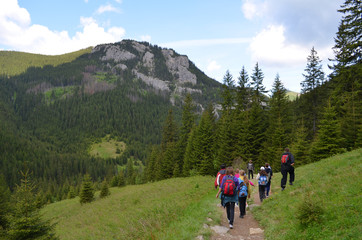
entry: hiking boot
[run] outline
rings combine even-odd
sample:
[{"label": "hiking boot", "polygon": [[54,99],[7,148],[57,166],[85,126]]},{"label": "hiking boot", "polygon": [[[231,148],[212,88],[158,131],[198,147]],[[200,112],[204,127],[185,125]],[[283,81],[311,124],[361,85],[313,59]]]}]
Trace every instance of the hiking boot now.
[{"label": "hiking boot", "polygon": [[231,224],[229,224],[230,229],[233,229],[233,225]]},{"label": "hiking boot", "polygon": [[283,192],[285,188],[282,188],[282,190]]},{"label": "hiking boot", "polygon": [[289,185],[293,185],[292,181],[291,183],[290,181]]}]

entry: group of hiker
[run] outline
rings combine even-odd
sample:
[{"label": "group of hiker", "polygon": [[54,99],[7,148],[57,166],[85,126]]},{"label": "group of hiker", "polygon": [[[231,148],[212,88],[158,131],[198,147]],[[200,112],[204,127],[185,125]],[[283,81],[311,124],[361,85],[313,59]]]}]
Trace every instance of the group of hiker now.
[{"label": "group of hiker", "polygon": [[[245,214],[246,214],[247,198],[250,198],[251,192],[251,186],[255,186],[253,182],[249,180],[251,175],[251,179],[254,179],[254,166],[251,159],[247,165],[247,169],[248,177],[244,170],[234,169],[232,166],[226,167],[225,163],[220,166],[221,169],[218,173],[215,179],[215,188],[219,187],[216,197],[221,199],[221,204],[226,210],[228,220],[230,229],[232,229],[234,221],[235,204],[239,204],[240,214],[240,218],[244,218]],[[269,163],[265,163],[265,165],[261,167],[257,175],[256,179],[258,182],[259,194],[259,198],[262,203],[264,199],[269,197],[272,175],[273,177],[273,172]],[[282,191],[285,189],[287,181],[287,176],[289,172],[289,184],[293,186],[294,178],[294,157],[290,152],[288,148],[286,148],[281,158],[281,174],[282,172],[281,187]]]}]

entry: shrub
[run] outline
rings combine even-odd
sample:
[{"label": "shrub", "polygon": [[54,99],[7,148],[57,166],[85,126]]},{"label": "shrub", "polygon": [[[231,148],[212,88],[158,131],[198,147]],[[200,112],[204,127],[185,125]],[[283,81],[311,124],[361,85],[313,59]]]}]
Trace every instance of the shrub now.
[{"label": "shrub", "polygon": [[310,197],[310,193],[306,194],[304,199],[300,205],[299,205],[297,213],[297,218],[302,228],[305,228],[315,223],[319,223],[321,222],[324,211],[321,205],[321,202],[314,199],[313,200],[311,196]]}]

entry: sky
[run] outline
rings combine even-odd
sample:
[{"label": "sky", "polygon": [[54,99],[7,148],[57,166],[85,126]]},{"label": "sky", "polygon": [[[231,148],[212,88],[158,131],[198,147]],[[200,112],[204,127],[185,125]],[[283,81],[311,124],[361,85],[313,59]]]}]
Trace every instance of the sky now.
[{"label": "sky", "polygon": [[267,90],[271,90],[277,73],[286,89],[298,92],[301,90],[300,84],[303,80],[308,57],[313,46],[321,60],[326,75],[331,72],[328,68],[329,60],[334,58],[333,50],[334,40],[342,15],[337,12],[344,0],[181,0],[74,0],[0,0],[0,50],[8,50],[53,55],[57,55],[75,51],[100,44],[118,42],[124,39],[146,41],[164,48],[171,48],[181,55],[186,55],[202,71],[215,80],[222,82],[227,70],[231,73],[236,83],[242,67],[251,75],[257,62],[264,75],[263,83]]}]

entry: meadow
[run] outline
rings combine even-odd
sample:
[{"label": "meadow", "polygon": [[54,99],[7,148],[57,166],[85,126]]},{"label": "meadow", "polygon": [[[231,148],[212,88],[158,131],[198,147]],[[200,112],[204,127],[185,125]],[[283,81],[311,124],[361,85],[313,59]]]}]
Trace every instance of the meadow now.
[{"label": "meadow", "polygon": [[280,184],[281,174],[277,173],[272,181],[272,193],[271,197],[265,200],[260,208],[256,208],[253,212],[256,218],[265,229],[266,239],[360,239],[362,230],[362,207],[361,196],[362,182],[360,177],[360,173],[362,169],[362,149],[354,151],[339,155],[334,156],[311,164],[296,168],[296,180],[293,186],[288,185],[284,191],[281,191]]}]

